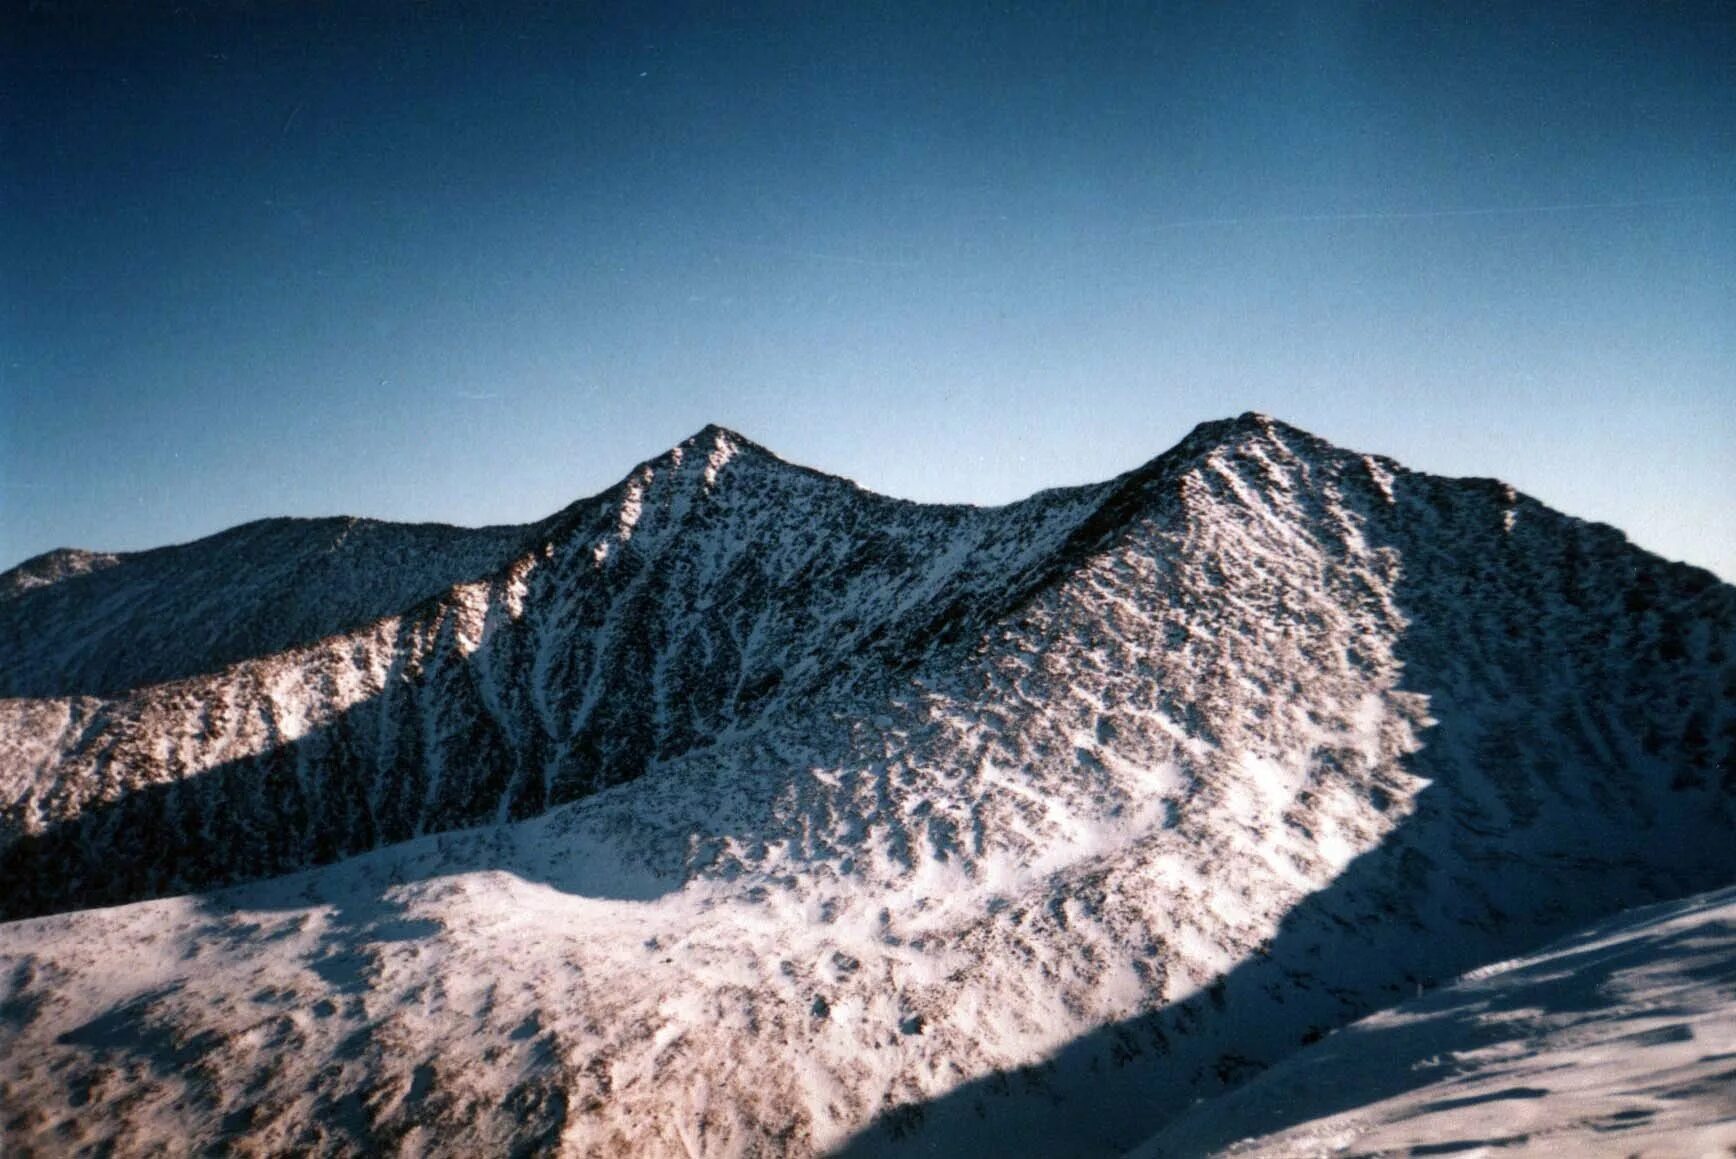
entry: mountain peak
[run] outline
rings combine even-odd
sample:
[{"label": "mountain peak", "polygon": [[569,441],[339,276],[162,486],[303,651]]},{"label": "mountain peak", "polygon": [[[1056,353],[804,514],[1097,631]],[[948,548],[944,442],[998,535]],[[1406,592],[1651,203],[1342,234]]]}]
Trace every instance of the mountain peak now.
[{"label": "mountain peak", "polygon": [[747,443],[752,442],[738,432],[719,423],[709,422],[684,442],[685,444],[714,443],[721,439],[737,443]]},{"label": "mountain peak", "polygon": [[1279,420],[1264,412],[1247,411],[1233,417],[1198,423],[1182,441],[1182,446],[1220,446],[1241,441],[1250,437],[1298,437],[1311,441],[1319,441],[1317,436]]},{"label": "mountain peak", "polygon": [[76,548],[62,547],[35,556],[0,574],[0,597],[17,594],[73,577],[104,569],[119,561],[114,553],[94,552]]},{"label": "mountain peak", "polygon": [[667,459],[677,465],[696,456],[704,457],[714,472],[733,459],[744,456],[758,459],[777,460],[777,456],[759,444],[736,431],[717,423],[707,423],[703,428],[678,443],[658,459]]},{"label": "mountain peak", "polygon": [[[1259,411],[1246,411],[1236,416],[1199,423],[1178,443],[1153,462],[1195,461],[1219,452],[1257,449],[1267,455],[1276,453],[1283,457],[1300,456],[1310,458],[1338,456],[1366,457],[1301,428]],[[1389,469],[1398,465],[1382,459]]]}]

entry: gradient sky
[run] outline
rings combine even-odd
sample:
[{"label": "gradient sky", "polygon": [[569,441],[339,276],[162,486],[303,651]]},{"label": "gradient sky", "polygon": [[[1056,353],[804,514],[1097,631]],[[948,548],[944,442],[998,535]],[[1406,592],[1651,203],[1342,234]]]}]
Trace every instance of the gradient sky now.
[{"label": "gradient sky", "polygon": [[605,486],[710,420],[732,426],[781,454],[900,496],[990,503],[1118,473],[1164,451],[1197,422],[1255,409],[1424,470],[1501,477],[1568,513],[1615,523],[1643,546],[1736,577],[1736,17],[1730,4],[1363,5],[842,4],[789,6],[380,3],[71,3],[0,15],[0,566],[59,545],[126,550],[193,538],[254,517],[345,513],[463,523],[529,521]]}]

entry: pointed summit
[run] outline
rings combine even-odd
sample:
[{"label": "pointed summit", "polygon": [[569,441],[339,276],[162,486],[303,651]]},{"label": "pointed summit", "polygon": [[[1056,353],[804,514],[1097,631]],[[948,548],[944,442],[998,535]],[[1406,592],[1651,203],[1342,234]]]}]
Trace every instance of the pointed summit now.
[{"label": "pointed summit", "polygon": [[774,458],[778,457],[767,448],[737,431],[718,423],[709,423],[677,445],[687,449],[702,448],[708,451],[720,446],[727,445],[735,448],[736,453],[749,453]]},{"label": "pointed summit", "polygon": [[1311,444],[1328,445],[1326,441],[1309,432],[1281,421],[1264,412],[1246,411],[1234,417],[1205,421],[1196,425],[1175,449],[1199,450],[1219,447],[1253,438],[1268,438],[1299,439]]},{"label": "pointed summit", "polygon": [[704,457],[709,461],[716,461],[719,468],[728,460],[743,456],[780,461],[777,456],[761,445],[732,429],[717,423],[709,423],[645,465],[654,465],[665,460],[677,464],[691,461],[694,456]]},{"label": "pointed summit", "polygon": [[742,458],[764,462],[782,462],[774,454],[737,432],[718,423],[709,423],[646,466],[654,470],[659,466],[678,468],[694,468],[696,464],[703,464],[697,468],[707,492],[715,487],[721,475],[732,462]]},{"label": "pointed summit", "polygon": [[707,424],[692,436],[685,440],[683,444],[711,443],[723,439],[740,444],[751,444],[750,440],[738,432],[719,423],[712,422]]},{"label": "pointed summit", "polygon": [[758,468],[769,468],[782,477],[796,476],[846,487],[853,491],[864,490],[856,482],[845,477],[789,460],[736,430],[713,421],[656,458],[641,464],[632,474],[637,475],[649,468],[655,472],[700,461],[705,464],[703,476],[708,489],[715,484],[731,464],[751,463]]}]

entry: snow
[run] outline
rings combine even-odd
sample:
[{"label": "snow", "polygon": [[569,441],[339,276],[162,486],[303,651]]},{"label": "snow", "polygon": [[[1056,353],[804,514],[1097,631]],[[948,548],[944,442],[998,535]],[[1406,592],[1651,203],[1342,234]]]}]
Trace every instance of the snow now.
[{"label": "snow", "polygon": [[1225,1154],[1251,1159],[1380,1154],[1685,1156],[1727,1154],[1736,1146],[1736,1018],[1730,985],[1736,980],[1736,888],[1622,914],[1534,954],[1473,971],[1447,986],[1360,1021],[1293,1055],[1244,1087],[1200,1106],[1130,1153],[1129,1159]]},{"label": "snow", "polygon": [[738,452],[738,447],[731,439],[728,433],[720,430],[716,433],[710,453],[707,455],[703,478],[708,491],[716,486],[720,474]]},{"label": "snow", "polygon": [[1397,502],[1393,490],[1394,475],[1382,461],[1374,456],[1362,456],[1362,464],[1378,492],[1389,505]]},{"label": "snow", "polygon": [[31,560],[0,576],[0,698],[114,695],[145,685],[214,672],[233,663],[352,631],[499,568],[549,531],[550,521],[529,526],[470,529],[337,518],[263,520],[188,544],[117,556],[65,551]]}]

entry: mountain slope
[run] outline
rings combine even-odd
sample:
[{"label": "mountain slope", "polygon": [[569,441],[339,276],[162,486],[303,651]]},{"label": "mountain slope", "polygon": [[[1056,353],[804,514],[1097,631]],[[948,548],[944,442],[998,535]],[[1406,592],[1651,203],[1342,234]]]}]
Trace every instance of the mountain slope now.
[{"label": "mountain slope", "polygon": [[1445,1154],[1497,1149],[1500,1155],[1713,1155],[1736,1149],[1736,1028],[1731,992],[1736,980],[1736,889],[1624,914],[1528,957],[1484,967],[1449,986],[1352,1025],[1290,1058],[1242,1088],[1191,1112],[1135,1152],[1132,1159],[1229,1154],[1249,1159],[1338,1154]]},{"label": "mountain slope", "polygon": [[1114,506],[1141,473],[1109,485],[1046,494],[1007,508],[925,507],[865,494],[848,482],[792,466],[730,433],[712,427],[541,528],[542,539],[501,569],[402,613],[297,649],[119,697],[0,702],[0,834],[0,867],[18,887],[0,903],[0,915],[18,916],[280,872],[416,835],[499,817],[521,817],[643,773],[651,765],[776,714],[786,702],[904,664],[1020,599],[1113,524]]},{"label": "mountain slope", "polygon": [[61,549],[29,560],[0,577],[0,698],[119,694],[136,687],[206,673],[241,660],[311,643],[397,612],[502,565],[535,534],[537,527],[456,528],[439,525],[405,525],[350,518],[262,520],[191,543],[118,556]]},{"label": "mountain slope", "polygon": [[[175,688],[189,720],[220,694],[280,717],[322,688],[354,697],[299,735],[338,723],[356,759],[324,763],[307,742],[253,741],[288,763],[185,770],[180,789],[117,798],[163,802],[161,816],[76,793],[115,764],[70,767],[90,742],[64,726],[17,779],[41,802],[63,792],[75,818],[14,843],[33,909],[86,903],[105,883],[56,884],[50,865],[152,862],[125,842],[139,826],[171,843],[205,784],[233,786],[251,844],[322,830],[280,807],[361,767],[358,817],[405,798],[422,810],[380,840],[477,817],[443,800],[481,801],[483,827],[414,839],[322,870],[208,895],[0,926],[0,1105],[20,1146],[66,1137],[144,1150],[152,1138],[331,1153],[566,1149],[577,1154],[909,1153],[1112,1154],[1331,1029],[1425,986],[1628,905],[1726,884],[1735,874],[1730,746],[1736,723],[1736,591],[1488,482],[1432,479],[1247,415],[1201,428],[1178,448],[1122,479],[989,512],[899,504],[753,454],[716,430],[641,469],[557,542],[375,634],[224,673],[225,686],[147,689],[128,701],[118,754],[163,754]],[[377,756],[389,704],[411,704],[421,756],[394,766]],[[465,739],[478,703],[492,720],[554,721],[495,749]],[[382,676],[351,691],[335,674],[360,654]],[[46,714],[78,708],[12,701],[6,712]],[[210,856],[202,819],[182,857]]]}]

